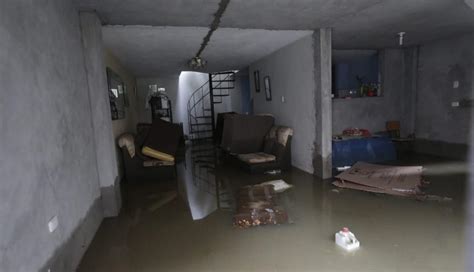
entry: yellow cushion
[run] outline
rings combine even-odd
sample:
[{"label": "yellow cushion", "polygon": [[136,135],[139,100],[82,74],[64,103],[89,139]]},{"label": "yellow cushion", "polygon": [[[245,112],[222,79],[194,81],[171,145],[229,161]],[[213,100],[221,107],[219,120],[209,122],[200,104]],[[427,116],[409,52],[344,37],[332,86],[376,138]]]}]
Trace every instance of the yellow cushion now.
[{"label": "yellow cushion", "polygon": [[164,153],[148,147],[146,146],[145,145],[142,149],[142,153],[147,156],[157,159],[165,161],[174,162],[175,159],[174,156]]}]

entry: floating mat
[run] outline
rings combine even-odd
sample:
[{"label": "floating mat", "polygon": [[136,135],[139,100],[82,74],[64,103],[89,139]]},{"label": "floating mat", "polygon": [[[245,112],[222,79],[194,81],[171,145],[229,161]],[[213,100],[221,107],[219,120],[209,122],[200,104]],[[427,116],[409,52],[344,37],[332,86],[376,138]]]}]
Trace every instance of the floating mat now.
[{"label": "floating mat", "polygon": [[[418,192],[422,182],[422,173],[423,169],[422,166],[393,166],[379,165],[361,162],[357,162],[354,166],[335,177],[343,182],[350,182],[369,187],[376,188],[386,191],[391,191],[401,193],[410,194]],[[333,185],[342,185],[338,183]]]}]

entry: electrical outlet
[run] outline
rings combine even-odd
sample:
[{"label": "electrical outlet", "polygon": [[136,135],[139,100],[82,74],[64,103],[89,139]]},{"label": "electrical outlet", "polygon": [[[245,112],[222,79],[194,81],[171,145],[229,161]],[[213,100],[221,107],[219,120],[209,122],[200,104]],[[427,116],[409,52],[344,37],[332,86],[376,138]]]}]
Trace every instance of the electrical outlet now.
[{"label": "electrical outlet", "polygon": [[455,89],[459,88],[459,82],[460,81],[456,80],[454,81],[453,82],[453,88]]},{"label": "electrical outlet", "polygon": [[57,216],[53,216],[55,217],[52,217],[48,223],[48,228],[50,233],[54,232],[57,228],[58,226],[58,222],[59,224]]},{"label": "electrical outlet", "polygon": [[458,101],[453,101],[455,102],[451,102],[451,106],[454,107],[459,107],[460,106],[460,102]]}]

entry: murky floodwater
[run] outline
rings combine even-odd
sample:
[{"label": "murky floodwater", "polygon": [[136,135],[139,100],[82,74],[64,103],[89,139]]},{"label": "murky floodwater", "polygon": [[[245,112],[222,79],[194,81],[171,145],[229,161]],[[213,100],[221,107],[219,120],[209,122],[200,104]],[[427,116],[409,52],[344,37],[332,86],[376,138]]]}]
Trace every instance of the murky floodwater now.
[{"label": "murky floodwater", "polygon": [[[216,167],[216,161],[207,155],[212,154],[213,150],[193,153],[203,153],[201,157],[188,155],[186,165],[179,165],[178,181],[158,184],[130,184],[124,187],[125,202],[122,214],[117,218],[105,220],[81,263],[80,271],[322,271],[462,271],[464,266],[464,209],[467,173],[465,164],[426,157],[418,157],[404,163],[426,165],[425,178],[431,182],[427,192],[454,198],[449,202],[420,202],[415,200],[356,191],[335,189],[329,182],[323,182],[306,173],[295,169],[279,176],[251,175],[232,167]],[[293,222],[287,225],[258,227],[251,229],[237,229],[232,226],[233,191],[241,185],[261,182],[281,178],[295,187],[282,195]],[[348,254],[334,244],[334,232],[345,226],[349,227],[361,242],[361,248]],[[177,199],[152,212],[148,208],[159,193],[176,189],[180,192]]]}]

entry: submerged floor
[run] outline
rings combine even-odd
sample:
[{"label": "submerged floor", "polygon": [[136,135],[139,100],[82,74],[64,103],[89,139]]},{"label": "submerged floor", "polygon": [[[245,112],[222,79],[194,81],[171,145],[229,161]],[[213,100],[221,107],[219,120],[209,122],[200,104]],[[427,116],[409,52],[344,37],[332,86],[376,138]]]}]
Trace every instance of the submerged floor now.
[{"label": "submerged floor", "polygon": [[[247,183],[257,183],[281,177],[295,187],[283,195],[293,223],[286,225],[258,227],[251,229],[239,229],[232,226],[232,212],[222,200],[221,186],[215,187],[215,180],[206,181],[190,174],[193,165],[180,166],[178,187],[181,196],[151,213],[149,209],[157,192],[175,188],[173,182],[157,184],[136,184],[125,187],[125,199],[123,211],[118,218],[105,219],[82,261],[79,271],[307,271],[464,271],[464,195],[467,177],[465,164],[428,157],[418,157],[404,164],[419,164],[426,167],[425,178],[432,183],[427,192],[454,198],[449,202],[419,201],[397,197],[373,194],[364,192],[337,189],[328,182],[323,182],[308,174],[296,169],[280,176],[250,175],[232,168],[218,171],[217,178],[220,183],[234,188]],[[361,248],[351,253],[345,252],[334,244],[334,232],[347,225],[361,242]],[[193,217],[205,217],[194,221]]]}]

